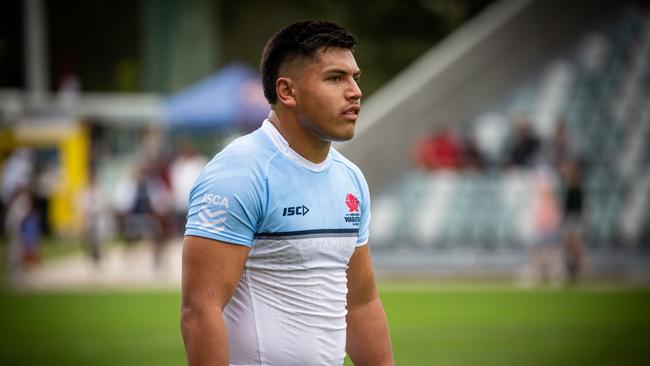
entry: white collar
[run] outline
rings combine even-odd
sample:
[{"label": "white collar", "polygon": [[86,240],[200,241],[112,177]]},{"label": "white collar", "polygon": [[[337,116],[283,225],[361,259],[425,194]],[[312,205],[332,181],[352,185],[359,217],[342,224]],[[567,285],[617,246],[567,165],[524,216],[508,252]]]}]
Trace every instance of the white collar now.
[{"label": "white collar", "polygon": [[290,160],[305,168],[315,172],[322,172],[327,166],[330,157],[328,153],[327,159],[320,163],[315,163],[306,159],[296,152],[291,148],[286,140],[272,123],[267,119],[265,119],[260,129],[267,135],[282,154]]}]

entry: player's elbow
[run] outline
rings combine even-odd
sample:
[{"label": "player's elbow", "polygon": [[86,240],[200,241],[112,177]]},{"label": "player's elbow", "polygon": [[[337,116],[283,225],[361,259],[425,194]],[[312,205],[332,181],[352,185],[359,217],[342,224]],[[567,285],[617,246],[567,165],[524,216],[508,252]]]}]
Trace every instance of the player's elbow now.
[{"label": "player's elbow", "polygon": [[348,312],[354,312],[360,309],[366,309],[369,307],[373,306],[378,303],[381,304],[381,300],[378,293],[375,291],[373,291],[368,293],[363,296],[357,296],[353,297],[349,295],[347,301],[347,306]]},{"label": "player's elbow", "polygon": [[183,301],[181,308],[180,324],[182,335],[186,338],[199,328],[203,322],[203,319],[211,316],[210,312],[216,310],[216,307],[212,307],[193,302]]},{"label": "player's elbow", "polygon": [[181,307],[180,326],[183,337],[186,338],[190,335],[193,328],[195,324],[199,322],[198,318],[199,310],[194,306],[190,304],[183,304]]}]

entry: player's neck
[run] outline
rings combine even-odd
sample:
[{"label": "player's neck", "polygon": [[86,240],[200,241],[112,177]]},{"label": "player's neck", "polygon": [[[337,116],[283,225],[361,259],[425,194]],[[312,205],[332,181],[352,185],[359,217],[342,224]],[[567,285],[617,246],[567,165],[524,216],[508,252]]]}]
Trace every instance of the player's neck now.
[{"label": "player's neck", "polygon": [[330,149],[331,142],[318,138],[315,133],[306,129],[298,120],[296,116],[290,113],[284,113],[277,111],[271,111],[268,118],[287,142],[290,148],[308,161],[318,164],[326,160]]}]

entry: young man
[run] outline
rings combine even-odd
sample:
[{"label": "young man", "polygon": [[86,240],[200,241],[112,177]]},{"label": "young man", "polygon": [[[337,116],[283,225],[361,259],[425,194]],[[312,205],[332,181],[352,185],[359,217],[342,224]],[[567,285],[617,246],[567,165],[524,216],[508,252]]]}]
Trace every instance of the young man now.
[{"label": "young man", "polygon": [[182,328],[189,365],[342,365],[346,350],[355,365],[394,365],[385,313],[377,292],[368,247],[368,226],[370,218],[370,199],[367,185],[359,169],[330,146],[332,141],[351,140],[360,107],[359,70],[353,55],[356,39],[344,29],[330,22],[310,21],[292,24],[280,31],[265,46],[261,63],[264,92],[272,110],[260,129],[231,143],[208,164],[192,189],[183,251]]}]

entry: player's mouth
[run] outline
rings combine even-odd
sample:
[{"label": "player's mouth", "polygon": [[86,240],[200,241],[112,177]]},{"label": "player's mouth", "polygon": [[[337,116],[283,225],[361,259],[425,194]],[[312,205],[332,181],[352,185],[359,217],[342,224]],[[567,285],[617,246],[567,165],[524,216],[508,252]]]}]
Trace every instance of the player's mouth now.
[{"label": "player's mouth", "polygon": [[350,106],[343,110],[342,114],[343,118],[353,121],[355,121],[358,119],[358,115],[360,111],[360,106],[359,104],[355,104]]}]

